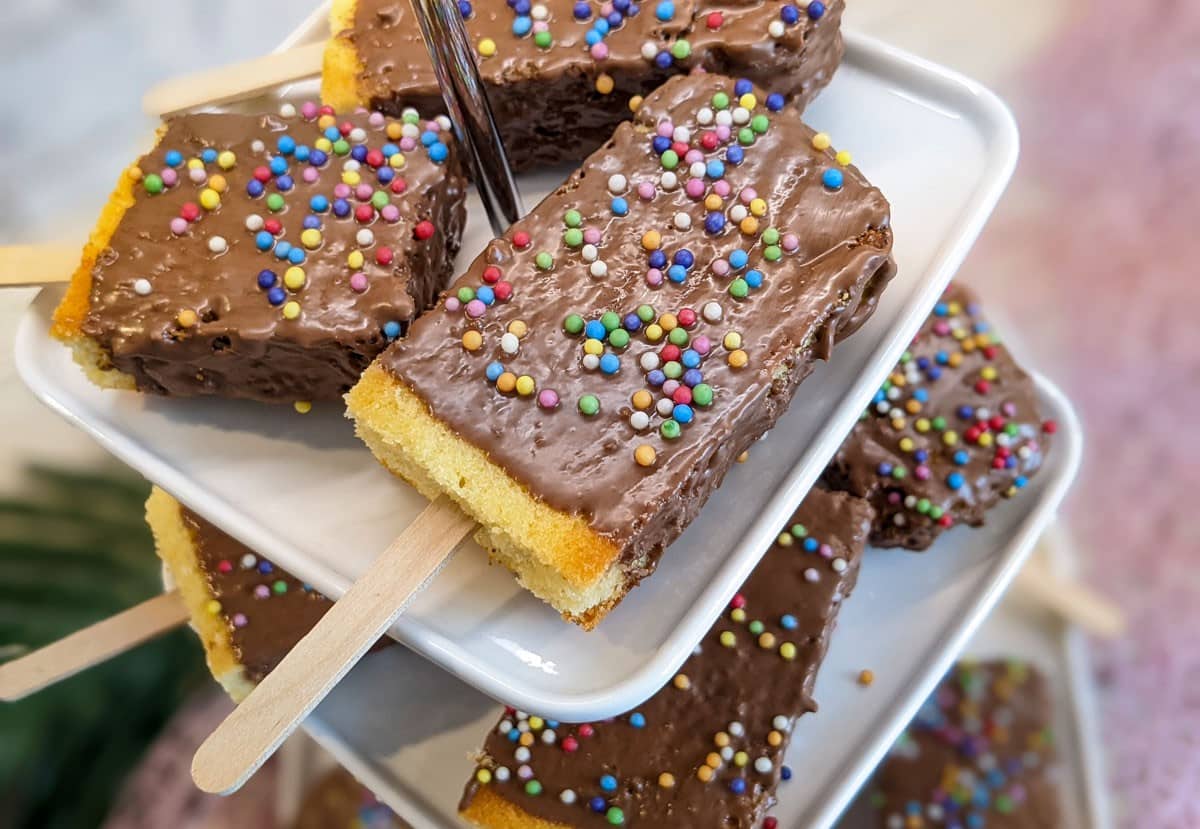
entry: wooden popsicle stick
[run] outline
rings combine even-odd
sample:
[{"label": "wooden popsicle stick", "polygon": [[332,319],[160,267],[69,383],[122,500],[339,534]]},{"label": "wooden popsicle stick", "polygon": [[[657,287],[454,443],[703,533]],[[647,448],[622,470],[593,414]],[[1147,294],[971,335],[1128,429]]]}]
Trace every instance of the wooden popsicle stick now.
[{"label": "wooden popsicle stick", "polygon": [[1030,558],[1018,574],[1014,585],[1019,594],[1061,616],[1064,620],[1081,628],[1089,633],[1106,638],[1117,638],[1126,631],[1127,621],[1122,610],[1109,600],[1095,593],[1080,583],[1062,578],[1055,574],[1043,558],[1036,556]]},{"label": "wooden popsicle stick", "polygon": [[192,776],[198,788],[209,793],[228,794],[240,788],[402,613],[409,599],[424,586],[475,524],[443,495],[434,501],[402,532],[298,644],[202,744],[193,759]]},{"label": "wooden popsicle stick", "polygon": [[59,244],[0,246],[0,287],[28,287],[69,281],[80,262],[80,251],[78,247]]},{"label": "wooden popsicle stick", "polygon": [[324,41],[301,46],[252,59],[166,80],[152,87],[144,96],[142,102],[143,109],[147,114],[164,117],[185,110],[242,100],[264,93],[289,82],[320,75],[325,46]]},{"label": "wooden popsicle stick", "polygon": [[0,699],[9,702],[15,701],[126,651],[188,621],[189,613],[178,591],[172,590],[71,634],[56,642],[0,666]]}]

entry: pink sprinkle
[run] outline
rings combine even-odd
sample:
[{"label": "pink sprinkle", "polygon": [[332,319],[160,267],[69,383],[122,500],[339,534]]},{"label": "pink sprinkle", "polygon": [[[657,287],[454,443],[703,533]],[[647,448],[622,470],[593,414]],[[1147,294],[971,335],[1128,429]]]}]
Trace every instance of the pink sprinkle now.
[{"label": "pink sprinkle", "polygon": [[334,194],[335,198],[340,198],[344,199],[349,197],[351,194],[351,189],[349,185],[343,182],[340,182],[334,186]]},{"label": "pink sprinkle", "polygon": [[370,114],[368,118],[368,122],[371,126],[376,127],[382,126],[385,122],[385,118],[382,113],[375,111]]},{"label": "pink sprinkle", "polygon": [[914,474],[917,479],[924,481],[929,479],[931,475],[930,467],[924,465],[920,465],[914,470]]},{"label": "pink sprinkle", "polygon": [[357,293],[362,293],[366,291],[368,286],[368,281],[365,275],[361,272],[355,272],[350,279],[350,288]]},{"label": "pink sprinkle", "polygon": [[731,192],[731,185],[727,180],[721,179],[713,184],[713,192],[725,199]]},{"label": "pink sprinkle", "polygon": [[165,168],[162,172],[161,177],[165,186],[171,187],[178,183],[178,173],[172,168]]},{"label": "pink sprinkle", "polygon": [[451,296],[446,299],[444,306],[448,312],[458,312],[461,308],[461,302],[457,297]]},{"label": "pink sprinkle", "polygon": [[888,494],[887,498],[889,505],[898,505],[901,500],[901,496],[899,492],[892,491]]},{"label": "pink sprinkle", "polygon": [[828,559],[833,556],[833,550],[831,546],[826,543],[822,543],[819,548],[818,551],[821,556]]},{"label": "pink sprinkle", "polygon": [[207,172],[202,168],[197,167],[189,170],[189,179],[194,183],[203,183],[207,178]]},{"label": "pink sprinkle", "polygon": [[317,104],[311,101],[306,101],[301,107],[301,115],[307,120],[312,120],[316,118],[319,110]]},{"label": "pink sprinkle", "polygon": [[360,201],[367,201],[371,199],[373,193],[373,189],[370,185],[363,183],[365,184],[359,184],[355,189],[355,197]]},{"label": "pink sprinkle", "polygon": [[717,126],[715,130],[720,141],[725,142],[729,140],[732,134],[730,126],[722,124]]},{"label": "pink sprinkle", "polygon": [[946,336],[950,334],[950,327],[945,321],[937,321],[933,327],[933,332],[939,336]]},{"label": "pink sprinkle", "polygon": [[1002,406],[1002,412],[1007,416],[1011,417],[1015,416],[1016,412],[1016,407],[1014,403],[1010,402],[1005,402]]},{"label": "pink sprinkle", "polygon": [[731,267],[728,261],[722,258],[714,260],[711,266],[714,273],[718,276],[724,277],[730,272]]},{"label": "pink sprinkle", "polygon": [[471,299],[466,306],[466,315],[474,319],[481,317],[486,311],[486,306],[480,299]]},{"label": "pink sprinkle", "polygon": [[532,30],[534,34],[541,32],[549,30],[549,26],[547,21],[538,20],[534,22],[532,26]]},{"label": "pink sprinkle", "polygon": [[559,404],[559,396],[553,389],[543,389],[538,396],[538,403],[541,408],[548,410],[554,410]]},{"label": "pink sprinkle", "polygon": [[662,389],[665,396],[673,396],[680,386],[679,380],[670,379],[663,382]]},{"label": "pink sprinkle", "polygon": [[269,588],[265,585],[257,585],[254,590],[254,594],[257,598],[264,599],[269,597],[270,593]]},{"label": "pink sprinkle", "polygon": [[600,230],[596,228],[588,228],[584,230],[583,238],[585,243],[595,245],[599,244],[602,238],[602,235]]},{"label": "pink sprinkle", "polygon": [[180,217],[175,217],[170,222],[170,228],[173,234],[178,235],[183,235],[188,230],[188,221]]},{"label": "pink sprinkle", "polygon": [[406,136],[401,138],[399,146],[403,152],[412,152],[416,147],[416,139]]},{"label": "pink sprinkle", "polygon": [[612,2],[606,2],[602,4],[600,12],[601,16],[606,17],[610,15],[614,10]]},{"label": "pink sprinkle", "polygon": [[386,204],[381,211],[381,216],[386,222],[393,223],[399,220],[400,216],[399,208],[393,204]]},{"label": "pink sprinkle", "polygon": [[307,183],[315,183],[319,178],[320,173],[317,168],[310,166],[303,169],[302,176],[303,180]]},{"label": "pink sprinkle", "polygon": [[233,625],[237,628],[242,628],[249,622],[243,613],[238,613],[233,616],[232,621]]},{"label": "pink sprinkle", "polygon": [[664,120],[659,122],[657,129],[657,135],[664,137],[671,138],[673,135],[674,128],[672,124],[669,120]]},{"label": "pink sprinkle", "polygon": [[800,243],[798,237],[792,233],[787,233],[782,238],[782,248],[788,252],[795,252],[799,247]]},{"label": "pink sprinkle", "polygon": [[643,181],[637,185],[637,192],[640,198],[644,200],[652,200],[655,194],[655,185],[649,181]]},{"label": "pink sprinkle", "polygon": [[663,282],[663,275],[660,269],[652,268],[647,271],[646,278],[647,284],[651,287],[660,287]]},{"label": "pink sprinkle", "polygon": [[739,197],[742,203],[748,205],[751,201],[757,197],[756,191],[750,187],[746,187],[741,190]]},{"label": "pink sprinkle", "polygon": [[707,355],[711,349],[711,342],[707,336],[701,335],[692,340],[691,347],[695,351],[702,356]]},{"label": "pink sprinkle", "polygon": [[597,61],[606,59],[608,55],[608,46],[602,42],[598,42],[591,47],[591,56]]},{"label": "pink sprinkle", "polygon": [[692,164],[698,161],[703,161],[705,157],[703,151],[695,148],[688,150],[684,157],[685,163]]},{"label": "pink sprinkle", "polygon": [[706,189],[703,179],[693,178],[688,180],[685,189],[687,195],[693,199],[699,199],[704,196]]}]

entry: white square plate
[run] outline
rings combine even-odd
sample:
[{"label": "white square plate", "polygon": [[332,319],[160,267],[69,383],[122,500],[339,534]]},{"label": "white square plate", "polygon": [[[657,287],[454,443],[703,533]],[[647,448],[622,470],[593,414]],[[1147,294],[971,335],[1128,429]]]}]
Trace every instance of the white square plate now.
[{"label": "white square plate", "polygon": [[[799,720],[786,759],[794,775],[778,789],[780,802],[773,811],[782,827],[816,829],[832,825],[994,605],[1049,522],[1078,470],[1083,443],[1074,411],[1056,388],[1038,377],[1044,413],[1060,425],[1045,466],[1020,496],[992,510],[983,529],[956,528],[944,534],[927,553],[868,549],[855,590],[843,605],[814,693],[821,710]],[[398,649],[373,655],[356,668],[306,722],[307,731],[416,829],[444,829],[466,825],[455,815],[459,795],[474,766],[470,758],[496,720],[499,707],[478,693]],[[1095,802],[1099,787],[1089,700],[1078,697],[1087,682],[1067,683],[1065,671],[1080,668],[1082,641],[1042,615],[1026,613],[1023,626],[993,631],[973,641],[969,650],[982,656],[1010,654],[1030,659],[1048,672],[1059,706],[1058,735],[1065,766],[1082,772],[1062,789],[1070,829],[1106,826],[1104,804]],[[857,685],[857,674],[868,667],[877,677],[869,689]]]},{"label": "white square plate", "polygon": [[[1019,139],[1010,113],[993,94],[968,79],[853,33],[847,33],[847,55],[831,86],[808,111],[807,121],[830,133],[892,202],[899,272],[870,322],[803,383],[789,412],[728,477],[687,532],[663,556],[660,567],[590,634],[562,622],[551,609],[523,591],[472,543],[465,543],[391,631],[393,636],[485,693],[563,721],[598,719],[631,708],[669,679],[767,548],[907,344],[977,236],[1014,169]],[[37,299],[19,327],[15,358],[24,380],[43,401],[94,436],[107,449],[216,524],[329,596],[339,596],[426,504],[415,492],[383,471],[356,439],[339,406],[327,405],[302,418],[289,408],[211,399],[177,400],[100,390],[89,383],[62,346],[48,338],[47,326],[58,292],[47,290]],[[460,265],[469,261],[491,236],[474,195]],[[519,184],[531,205],[566,175],[560,169],[522,178]],[[322,38],[323,16],[316,13],[290,43]],[[985,604],[995,586],[970,582],[971,600]],[[959,590],[950,571],[938,573],[932,589]],[[963,630],[962,617],[954,617],[943,634]]]}]

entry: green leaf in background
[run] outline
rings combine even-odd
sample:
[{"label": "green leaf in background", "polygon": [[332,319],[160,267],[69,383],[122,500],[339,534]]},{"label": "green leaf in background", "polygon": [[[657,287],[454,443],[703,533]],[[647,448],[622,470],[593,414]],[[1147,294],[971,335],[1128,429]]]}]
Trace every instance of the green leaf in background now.
[{"label": "green leaf in background", "polygon": [[[112,804],[123,781],[176,709],[207,677],[199,644],[188,631],[181,629],[12,705],[0,703],[0,827],[61,829],[99,826]],[[161,590],[160,567],[142,511],[150,487],[125,469],[90,472],[33,467],[21,496],[0,498],[0,661],[7,660],[144,600]]]}]

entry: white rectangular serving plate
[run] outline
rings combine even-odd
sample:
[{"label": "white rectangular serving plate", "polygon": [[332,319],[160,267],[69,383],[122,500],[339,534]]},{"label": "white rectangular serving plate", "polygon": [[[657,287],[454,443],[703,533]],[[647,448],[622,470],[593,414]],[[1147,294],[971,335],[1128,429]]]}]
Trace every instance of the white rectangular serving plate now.
[{"label": "white rectangular serving plate", "polygon": [[[783,828],[816,829],[833,825],[906,724],[970,640],[1052,518],[1078,470],[1083,446],[1079,424],[1068,402],[1053,385],[1037,377],[1045,414],[1057,420],[1060,427],[1043,469],[1020,495],[990,511],[983,529],[959,527],[944,534],[927,553],[867,549],[855,590],[843,605],[814,693],[821,709],[799,720],[786,760],[794,775],[780,787],[774,813]],[[459,796],[474,766],[470,759],[497,718],[499,707],[479,693],[397,648],[364,659],[306,722],[306,731],[416,829],[444,829],[466,825],[455,814]],[[1024,634],[985,634],[972,642],[969,652],[998,656],[1022,636],[1045,647],[1011,652],[1033,660],[1050,674],[1057,699],[1076,698],[1088,688],[1086,674],[1067,686],[1066,670],[1085,673],[1078,653],[1062,664],[1067,648],[1083,649],[1077,634],[1066,634],[1042,613],[1026,614]],[[1080,820],[1066,825],[1075,829],[1106,826],[1088,817],[1101,814],[1098,765],[1085,766],[1095,755],[1090,704],[1058,708],[1065,765],[1085,772],[1064,789],[1064,808]],[[865,667],[875,672],[873,685],[863,688],[856,678]],[[1063,746],[1079,734],[1089,737],[1081,749]]]},{"label": "white rectangular serving plate", "polygon": [[[769,546],[909,341],[972,245],[1014,169],[1019,141],[1011,114],[996,96],[967,78],[848,31],[845,63],[805,119],[830,134],[892,201],[898,273],[872,319],[803,383],[788,413],[732,472],[686,533],[665,552],[657,573],[639,587],[591,633],[580,631],[522,589],[472,542],[466,542],[390,631],[394,637],[494,698],[565,721],[599,719],[631,708],[661,686],[683,660]],[[338,405],[319,406],[303,417],[290,408],[214,399],[167,399],[96,389],[46,331],[59,293],[48,289],[39,296],[19,325],[15,358],[24,381],[44,402],[95,437],[103,446],[203,516],[329,596],[338,597],[427,503],[383,470],[354,436]],[[472,194],[460,268],[484,247],[490,235],[478,198]],[[531,206],[567,175],[560,169],[521,177],[520,185]],[[289,44],[323,37],[324,16],[317,12]],[[992,578],[971,586],[976,607],[988,602],[997,582]],[[950,590],[954,580],[946,573],[937,582]],[[962,619],[953,619],[949,631],[962,630]]]}]

